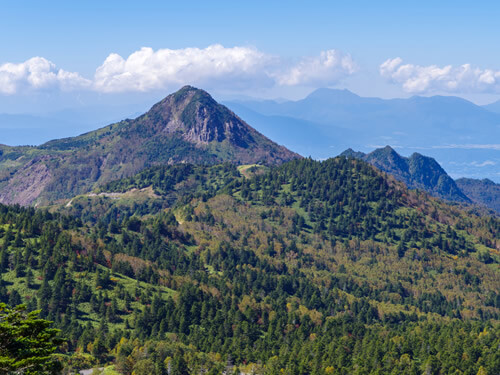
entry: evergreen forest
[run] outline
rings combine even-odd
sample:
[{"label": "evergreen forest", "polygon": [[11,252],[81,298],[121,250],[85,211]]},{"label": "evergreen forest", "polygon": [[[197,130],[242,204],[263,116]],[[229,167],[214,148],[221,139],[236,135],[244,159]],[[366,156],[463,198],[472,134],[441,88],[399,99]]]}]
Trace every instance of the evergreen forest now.
[{"label": "evergreen forest", "polygon": [[85,194],[41,208],[0,205],[0,303],[13,307],[23,304],[27,311],[39,311],[40,318],[52,322],[60,340],[50,357],[66,374],[102,366],[105,374],[417,374],[500,374],[500,218],[475,212],[465,206],[445,202],[419,190],[408,190],[405,185],[360,159],[339,157],[321,161],[296,159],[278,166],[218,164],[202,165],[185,164],[152,166],[129,178],[109,182]]}]

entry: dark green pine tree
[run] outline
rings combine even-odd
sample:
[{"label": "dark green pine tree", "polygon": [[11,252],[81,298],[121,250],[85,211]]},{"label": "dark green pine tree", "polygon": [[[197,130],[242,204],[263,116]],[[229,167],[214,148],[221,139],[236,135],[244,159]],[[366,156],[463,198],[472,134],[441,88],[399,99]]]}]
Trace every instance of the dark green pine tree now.
[{"label": "dark green pine tree", "polygon": [[11,308],[0,302],[0,374],[55,374],[60,372],[61,365],[52,355],[61,341],[57,336],[58,330],[51,328],[51,322],[39,318],[37,312],[27,312],[25,307],[21,305],[15,308]]}]

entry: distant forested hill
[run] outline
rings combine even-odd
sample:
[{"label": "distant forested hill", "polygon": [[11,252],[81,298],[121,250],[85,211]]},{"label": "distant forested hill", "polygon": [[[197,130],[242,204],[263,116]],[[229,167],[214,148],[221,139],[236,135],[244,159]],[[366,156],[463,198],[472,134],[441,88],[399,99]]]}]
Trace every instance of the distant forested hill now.
[{"label": "distant forested hill", "polygon": [[487,179],[480,180],[474,179],[461,178],[456,180],[457,186],[472,200],[477,203],[481,204],[490,208],[500,214],[500,185],[496,184],[492,181]]}]

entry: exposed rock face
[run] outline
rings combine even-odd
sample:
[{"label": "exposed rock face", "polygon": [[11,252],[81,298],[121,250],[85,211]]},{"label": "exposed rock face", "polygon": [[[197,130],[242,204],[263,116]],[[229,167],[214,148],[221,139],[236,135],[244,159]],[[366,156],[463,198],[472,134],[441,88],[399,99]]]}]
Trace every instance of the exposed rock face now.
[{"label": "exposed rock face", "polygon": [[375,150],[369,154],[365,154],[361,152],[356,152],[351,149],[345,151],[340,155],[360,159],[366,161],[383,171],[392,175],[397,179],[403,182],[411,189],[422,189],[437,197],[452,201],[469,203],[471,201],[460,189],[455,182],[443,169],[435,159],[416,153],[412,154],[409,158],[403,157],[388,145],[386,147]]},{"label": "exposed rock face", "polygon": [[35,203],[44,204],[90,191],[96,185],[134,174],[145,167],[157,164],[169,164],[186,162],[197,163],[218,163],[227,161],[239,164],[261,163],[266,164],[279,164],[301,156],[273,142],[255,130],[224,106],[219,104],[205,91],[186,86],[153,106],[148,112],[133,120],[126,120],[76,137],[54,140],[35,148],[1,147],[0,160],[0,202],[28,205]]},{"label": "exposed rock face", "polygon": [[[147,114],[148,125],[155,127],[155,124],[150,124],[150,119],[162,119],[157,123],[163,125],[163,129],[157,129],[168,133],[181,135],[182,139],[198,146],[206,145],[212,142],[222,142],[227,141],[232,147],[247,148],[260,144],[265,138],[242,120],[226,107],[219,104],[205,91],[186,86],[174,94],[170,95],[160,102],[153,106]],[[279,153],[286,152],[285,148],[280,148]]]},{"label": "exposed rock face", "polygon": [[47,158],[43,157],[29,162],[17,172],[4,188],[0,190],[0,202],[10,204],[17,203],[23,205],[28,205],[35,201],[36,199],[44,189],[52,178],[52,174],[46,164]]}]

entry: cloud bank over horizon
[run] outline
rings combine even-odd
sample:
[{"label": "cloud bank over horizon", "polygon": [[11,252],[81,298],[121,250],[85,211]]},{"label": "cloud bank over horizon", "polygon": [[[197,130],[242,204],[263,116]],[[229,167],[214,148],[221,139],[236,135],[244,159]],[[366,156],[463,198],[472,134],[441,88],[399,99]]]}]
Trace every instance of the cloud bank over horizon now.
[{"label": "cloud bank over horizon", "polygon": [[104,93],[145,92],[172,88],[187,84],[199,85],[208,88],[226,88],[240,90],[255,88],[264,88],[294,86],[334,85],[357,71],[357,65],[349,54],[334,49],[323,51],[318,56],[301,58],[298,62],[291,62],[281,57],[264,53],[253,47],[239,46],[227,48],[218,43],[204,48],[161,49],[155,50],[144,47],[124,58],[118,54],[112,52],[97,69],[92,79],[85,78],[76,72],[69,72],[57,67],[56,64],[42,57],[34,57],[21,63],[5,63],[0,66],[0,94],[11,95],[19,93],[43,90],[77,91],[82,90]]},{"label": "cloud bank over horizon", "polygon": [[[293,60],[263,52],[254,47],[248,46],[225,47],[219,44],[214,44],[205,48],[155,49],[143,47],[127,56],[111,53],[96,69],[93,77],[84,77],[79,73],[65,70],[43,57],[37,56],[20,63],[0,63],[0,94],[12,96],[20,93],[41,92],[82,92],[110,94],[117,93],[141,93],[175,89],[185,84],[189,84],[209,89],[221,89],[240,93],[246,90],[297,87],[309,88],[334,87],[361,69],[350,54],[337,49],[324,50],[315,56],[304,56]],[[379,67],[379,74],[385,81],[398,86],[405,92],[411,94],[427,94],[444,93],[455,94],[500,93],[500,70],[483,69],[467,64],[459,66],[418,65],[403,62],[400,57],[385,60]]]},{"label": "cloud bank over horizon", "polygon": [[423,93],[443,92],[450,93],[500,93],[500,71],[496,71],[491,69],[482,69],[466,64],[456,67],[449,65],[442,67],[435,65],[423,66],[412,64],[403,64],[403,60],[399,57],[387,60],[380,65],[379,70],[381,76],[391,83],[400,84],[405,92],[418,94]]}]

